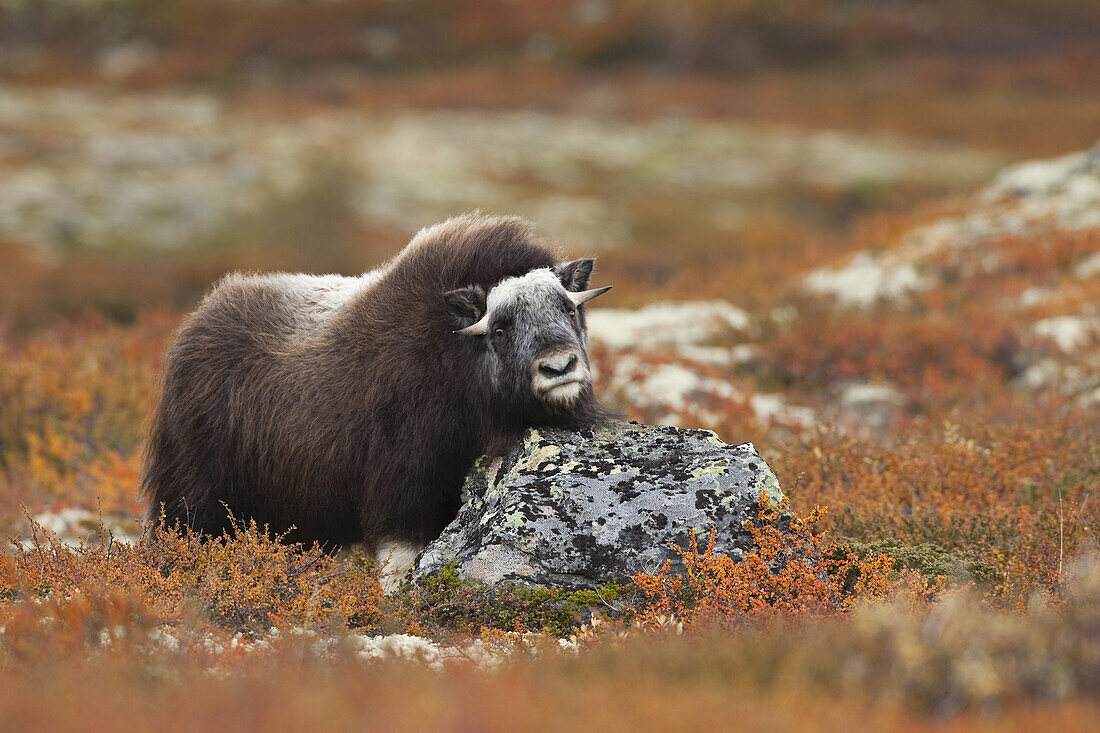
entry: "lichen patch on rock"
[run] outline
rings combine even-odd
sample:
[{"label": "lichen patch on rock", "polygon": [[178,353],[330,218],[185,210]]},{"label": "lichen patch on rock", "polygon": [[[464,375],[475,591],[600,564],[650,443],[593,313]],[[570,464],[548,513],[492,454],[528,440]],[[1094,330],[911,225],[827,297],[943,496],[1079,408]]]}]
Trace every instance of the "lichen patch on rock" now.
[{"label": "lichen patch on rock", "polygon": [[667,560],[678,560],[671,545],[687,546],[691,530],[703,536],[716,528],[719,552],[739,556],[752,542],[742,523],[754,517],[762,493],[774,504],[784,499],[777,478],[750,443],[728,446],[710,432],[615,421],[576,431],[555,429],[529,430],[524,439],[497,462],[482,462],[468,475],[458,516],[419,557],[414,572],[428,575],[455,561],[460,575],[490,583],[505,581],[591,588],[641,572],[653,572]]}]

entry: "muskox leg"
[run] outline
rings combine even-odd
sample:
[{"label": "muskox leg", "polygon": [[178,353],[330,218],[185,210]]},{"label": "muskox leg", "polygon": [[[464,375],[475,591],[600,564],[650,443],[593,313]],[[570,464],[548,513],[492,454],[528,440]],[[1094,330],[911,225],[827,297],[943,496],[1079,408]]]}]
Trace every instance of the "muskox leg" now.
[{"label": "muskox leg", "polygon": [[412,568],[414,560],[423,548],[423,546],[403,541],[390,541],[380,543],[375,553],[376,564],[381,568],[380,579],[383,591],[388,594],[398,590],[402,580]]}]

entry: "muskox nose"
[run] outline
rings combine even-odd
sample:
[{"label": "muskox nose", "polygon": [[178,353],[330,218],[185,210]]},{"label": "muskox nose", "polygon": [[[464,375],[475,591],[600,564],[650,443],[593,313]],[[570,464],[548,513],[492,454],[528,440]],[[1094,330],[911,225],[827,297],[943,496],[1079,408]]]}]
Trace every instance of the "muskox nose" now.
[{"label": "muskox nose", "polygon": [[576,352],[559,352],[543,358],[539,361],[537,366],[539,373],[548,378],[555,378],[563,376],[573,371],[576,367],[578,360]]}]

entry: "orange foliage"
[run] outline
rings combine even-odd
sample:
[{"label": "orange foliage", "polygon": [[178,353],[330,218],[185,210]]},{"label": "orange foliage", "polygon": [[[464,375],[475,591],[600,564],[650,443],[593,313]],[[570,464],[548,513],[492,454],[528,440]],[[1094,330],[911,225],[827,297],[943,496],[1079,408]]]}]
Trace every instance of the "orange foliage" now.
[{"label": "orange foliage", "polygon": [[1001,574],[992,596],[1008,604],[1025,605],[1033,593],[1041,591],[1059,597],[1065,561],[1100,539],[1100,507],[1091,499],[1100,488],[1100,426],[1091,413],[1064,412],[1059,408],[1045,409],[1033,402],[1025,414],[1019,404],[1005,404],[1013,420],[987,414],[949,420],[921,419],[906,425],[895,439],[882,443],[823,428],[786,442],[770,458],[795,508],[827,504],[835,509],[827,524],[844,535],[865,541],[892,537],[906,543],[932,543],[950,550],[961,550],[996,566]]},{"label": "orange foliage", "polygon": [[153,406],[162,349],[179,317],[159,312],[148,312],[132,328],[121,327],[92,314],[75,322],[60,323],[49,332],[33,336],[0,338],[0,483],[10,504],[0,507],[0,515],[18,510],[17,502],[43,503],[65,501],[92,507],[100,505],[105,512],[136,512],[136,488],[144,426]]},{"label": "orange foliage", "polygon": [[177,624],[200,609],[208,624],[235,631],[264,632],[273,626],[371,625],[380,619],[381,588],[375,574],[343,564],[317,547],[307,548],[283,544],[252,523],[236,529],[231,535],[205,541],[197,534],[159,526],[152,528],[146,541],[137,546],[112,541],[105,536],[98,545],[70,548],[32,522],[32,540],[17,547],[12,556],[0,555],[0,597],[23,597],[26,603],[45,596],[63,615],[71,602],[91,613],[116,604],[118,597],[141,607],[141,613],[162,623]]},{"label": "orange foliage", "polygon": [[[847,610],[857,599],[881,597],[893,587],[890,576],[894,560],[882,554],[859,560],[849,548],[829,542],[816,531],[826,511],[817,507],[805,518],[778,508],[763,506],[756,521],[747,524],[755,546],[740,559],[714,553],[715,535],[713,529],[707,546],[701,553],[693,531],[688,549],[673,545],[683,564],[682,572],[667,561],[657,574],[640,573],[631,578],[645,596],[645,603],[638,615],[643,624],[657,624],[674,615],[687,623],[734,623],[772,613],[823,615]],[[853,575],[855,579],[852,587],[846,587]]]}]

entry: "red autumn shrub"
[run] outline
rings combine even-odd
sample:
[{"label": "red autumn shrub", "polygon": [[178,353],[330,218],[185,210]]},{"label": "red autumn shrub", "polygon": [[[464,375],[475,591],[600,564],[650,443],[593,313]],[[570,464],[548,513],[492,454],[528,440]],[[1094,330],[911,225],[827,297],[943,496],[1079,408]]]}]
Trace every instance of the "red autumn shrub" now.
[{"label": "red autumn shrub", "polygon": [[173,625],[197,609],[210,625],[234,631],[261,632],[273,626],[374,625],[381,617],[381,588],[375,573],[341,562],[316,546],[310,548],[284,544],[253,522],[219,538],[204,539],[191,531],[159,526],[150,529],[147,540],[136,546],[107,540],[92,546],[69,547],[32,522],[32,538],[16,547],[12,555],[0,555],[0,598],[43,599],[64,604],[73,599],[100,597],[119,592],[137,600],[151,617]]},{"label": "red autumn shrub", "polygon": [[640,573],[631,578],[646,597],[638,616],[643,624],[656,624],[661,617],[675,616],[687,623],[735,623],[777,611],[794,614],[824,615],[847,610],[857,599],[882,596],[895,586],[890,577],[894,561],[886,555],[872,555],[860,560],[851,549],[830,542],[817,529],[826,511],[816,507],[805,519],[782,508],[763,506],[756,521],[747,524],[755,546],[740,559],[714,553],[715,535],[713,529],[706,547],[701,552],[693,531],[688,548],[672,546],[683,562],[683,569],[674,569],[668,560],[657,574]]}]

